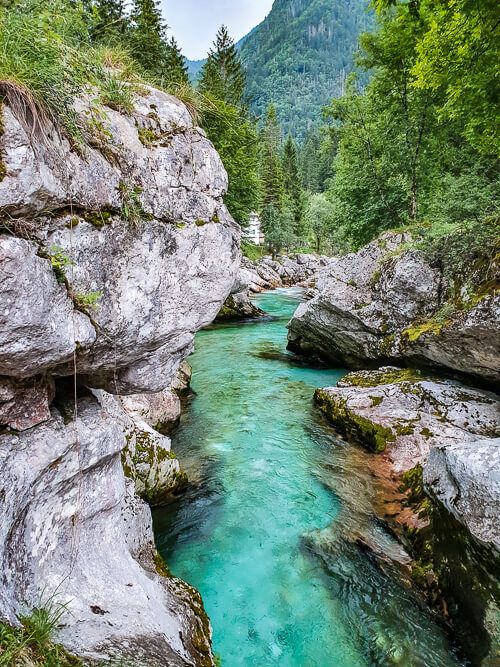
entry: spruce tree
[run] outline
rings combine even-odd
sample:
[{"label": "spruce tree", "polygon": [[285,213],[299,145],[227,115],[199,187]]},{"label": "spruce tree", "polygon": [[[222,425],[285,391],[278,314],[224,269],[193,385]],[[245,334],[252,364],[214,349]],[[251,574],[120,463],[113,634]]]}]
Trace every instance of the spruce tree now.
[{"label": "spruce tree", "polygon": [[125,4],[124,0],[96,0],[93,6],[93,14],[94,18],[91,32],[91,36],[94,41],[113,43],[121,41],[124,37],[127,26],[125,14]]},{"label": "spruce tree", "polygon": [[285,193],[289,203],[293,216],[294,230],[297,235],[300,235],[302,231],[303,205],[304,198],[299,174],[297,148],[290,134],[285,144],[283,154],[283,173]]},{"label": "spruce tree", "polygon": [[131,44],[134,57],[144,67],[146,71],[154,75],[162,76],[166,70],[167,53],[166,32],[167,27],[163,20],[158,0],[134,0],[131,14],[132,26]]},{"label": "spruce tree", "polygon": [[214,44],[214,48],[210,50],[207,60],[201,72],[199,88],[202,93],[208,93],[227,103],[241,108],[244,103],[244,95],[246,83],[246,75],[233,39],[229,35],[227,29],[224,25],[218,31]]},{"label": "spruce tree", "polygon": [[166,56],[166,76],[169,82],[188,85],[189,81],[189,77],[188,70],[185,59],[181,52],[179,47],[174,37],[171,38],[167,45]]},{"label": "spruce tree", "polygon": [[264,126],[262,133],[261,166],[262,194],[262,203],[263,207],[272,206],[279,212],[283,208],[285,194],[283,173],[280,156],[281,134],[275,107],[270,105],[267,111]]}]

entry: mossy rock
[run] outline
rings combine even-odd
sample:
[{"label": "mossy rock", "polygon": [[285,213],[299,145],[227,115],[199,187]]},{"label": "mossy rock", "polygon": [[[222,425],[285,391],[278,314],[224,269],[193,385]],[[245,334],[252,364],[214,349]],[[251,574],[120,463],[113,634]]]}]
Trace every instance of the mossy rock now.
[{"label": "mossy rock", "polygon": [[385,368],[372,371],[359,371],[351,372],[342,379],[342,386],[351,386],[365,388],[370,388],[382,385],[392,384],[404,382],[417,382],[423,380],[423,375],[418,371],[413,369]]},{"label": "mossy rock", "polygon": [[371,451],[378,453],[383,452],[386,448],[388,443],[393,441],[397,438],[392,430],[354,412],[347,405],[347,401],[340,397],[333,397],[326,391],[322,389],[318,389],[315,393],[314,398],[315,402],[339,432],[346,437],[365,446]]}]

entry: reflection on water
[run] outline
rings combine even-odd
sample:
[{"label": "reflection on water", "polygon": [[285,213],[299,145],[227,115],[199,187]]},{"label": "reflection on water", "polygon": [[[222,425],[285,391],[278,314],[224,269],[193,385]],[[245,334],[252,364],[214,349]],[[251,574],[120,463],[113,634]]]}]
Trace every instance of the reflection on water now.
[{"label": "reflection on water", "polygon": [[265,320],[213,328],[197,334],[193,366],[193,397],[173,445],[192,482],[187,494],[174,505],[155,513],[155,526],[158,545],[173,572],[200,590],[214,629],[214,651],[220,655],[223,667],[253,666],[306,667],[410,666],[435,667],[459,665],[443,632],[400,579],[389,562],[383,568],[363,545],[367,542],[402,557],[399,547],[373,517],[373,484],[364,452],[337,439],[312,407],[313,388],[335,384],[344,371],[309,367],[286,352],[286,322],[298,304],[299,290],[277,290],[256,297],[256,304],[274,317]]}]

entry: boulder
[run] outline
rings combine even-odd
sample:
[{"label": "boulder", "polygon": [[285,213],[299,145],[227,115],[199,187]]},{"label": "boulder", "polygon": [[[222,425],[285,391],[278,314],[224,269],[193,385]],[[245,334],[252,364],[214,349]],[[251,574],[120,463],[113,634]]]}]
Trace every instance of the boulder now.
[{"label": "boulder", "polygon": [[494,521],[500,510],[500,402],[496,394],[468,387],[455,382],[426,377],[417,371],[387,367],[374,371],[351,372],[335,387],[316,390],[315,401],[338,431],[377,453],[384,452],[395,474],[401,476],[418,465],[422,465],[425,484],[433,493],[475,537],[500,549],[500,535]]},{"label": "boulder", "polygon": [[2,585],[0,589],[0,616],[12,622],[29,609],[41,604],[66,605],[56,638],[72,652],[96,660],[130,660],[137,666],[159,667],[167,664],[180,667],[195,664],[212,664],[210,649],[210,629],[197,592],[168,574],[155,551],[149,509],[134,494],[122,473],[121,454],[125,441],[121,422],[90,397],[78,400],[76,420],[69,421],[53,410],[50,420],[22,433],[0,436],[1,486],[0,556],[2,563]]},{"label": "boulder", "polygon": [[496,385],[500,380],[500,295],[490,291],[469,299],[459,308],[454,308],[450,300],[450,291],[441,268],[430,264],[422,252],[412,247],[408,234],[388,232],[359,251],[334,260],[317,275],[317,293],[312,299],[300,305],[289,324],[289,348],[298,352],[320,355],[330,361],[355,368],[376,367],[388,362],[439,370],[453,376],[468,378]]},{"label": "boulder", "polygon": [[500,515],[500,438],[489,439],[467,439],[452,443],[440,443],[432,448],[423,471],[423,478],[426,489],[460,521],[466,525],[474,537],[485,544],[493,544],[500,553],[500,533],[497,520]]},{"label": "boulder", "polygon": [[[169,384],[183,358],[192,350],[193,333],[213,320],[231,289],[240,263],[239,240],[240,232],[221,201],[228,181],[218,154],[181,103],[165,93],[146,88],[135,96],[134,112],[128,116],[106,108],[98,109],[86,99],[79,103],[80,118],[90,133],[89,146],[83,156],[71,150],[70,143],[49,127],[46,140],[38,146],[7,106],[3,107],[3,133],[0,139],[0,149],[6,174],[0,183],[0,220],[15,236],[29,228],[30,240],[0,236],[0,276],[5,287],[0,294],[0,374],[24,377],[50,369],[53,375],[72,375],[75,353],[78,374],[91,386],[122,394],[159,391]],[[92,117],[99,111],[105,139],[92,136]]]}]

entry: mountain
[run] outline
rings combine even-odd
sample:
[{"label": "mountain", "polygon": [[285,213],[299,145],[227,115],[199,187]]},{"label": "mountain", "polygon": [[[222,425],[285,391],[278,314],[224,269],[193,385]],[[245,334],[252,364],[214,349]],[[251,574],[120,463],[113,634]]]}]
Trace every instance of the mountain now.
[{"label": "mountain", "polygon": [[368,0],[276,0],[269,15],[241,41],[240,51],[248,73],[248,90],[253,111],[260,117],[270,102],[275,104],[285,133],[291,132],[297,139],[302,139],[310,128],[321,118],[321,108],[333,97],[341,95],[347,74],[353,70],[353,62],[359,34],[373,27],[373,14],[368,9]]}]

